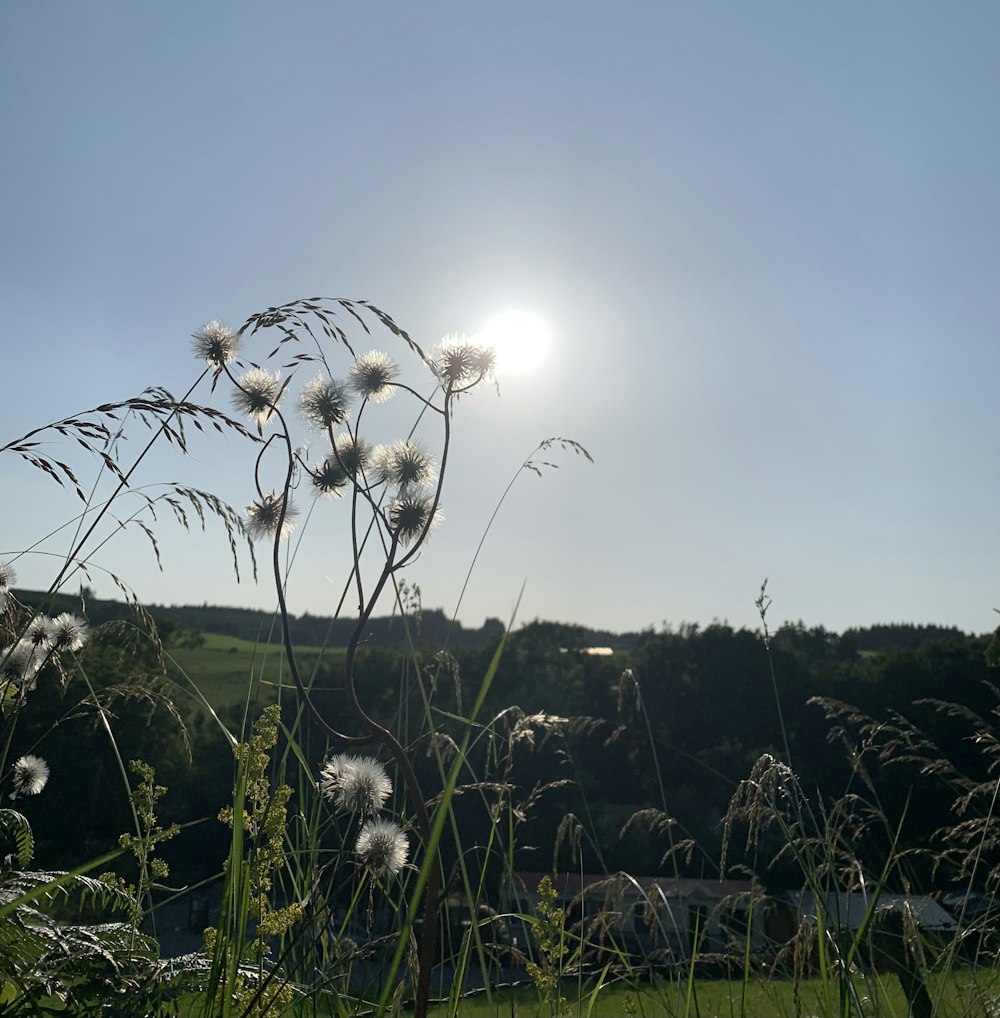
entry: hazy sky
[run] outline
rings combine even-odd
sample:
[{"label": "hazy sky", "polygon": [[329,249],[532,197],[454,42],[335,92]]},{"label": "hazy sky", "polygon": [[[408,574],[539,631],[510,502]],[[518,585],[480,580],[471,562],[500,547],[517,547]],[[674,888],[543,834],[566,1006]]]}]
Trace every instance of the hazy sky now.
[{"label": "hazy sky", "polygon": [[[686,620],[755,626],[754,596],[767,575],[776,616],[836,628],[896,619],[992,630],[1000,602],[1000,473],[997,469],[1000,269],[1000,8],[991,3],[907,3],[455,3],[354,5],[323,3],[11,3],[0,6],[0,86],[4,155],[0,168],[0,268],[4,350],[2,444],[30,428],[159,383],[179,395],[199,373],[188,336],[209,318],[237,324],[266,306],[313,294],[366,298],[384,308],[428,348],[449,332],[472,333],[509,308],[534,311],[552,332],[545,363],[459,404],[442,527],[406,577],[422,586],[424,606],[453,608],[478,539],[507,481],[541,438],[565,434],[589,448],[595,464],[563,454],[559,470],[519,478],[486,543],[460,615],[468,625],[508,614],[525,579],[521,614],[623,630]],[[123,576],[147,602],[274,606],[270,585],[234,584],[222,531],[192,540],[161,512],[162,575],[145,542],[122,533],[94,554],[91,583],[103,597],[116,593],[102,568]],[[8,560],[77,512],[76,500],[11,455],[0,457],[0,558]],[[331,612],[343,585],[348,554],[347,507],[322,503],[309,519],[289,586],[292,611]],[[139,471],[137,485],[175,480],[208,488],[240,508],[253,496],[253,450],[227,438],[198,438],[188,460],[165,447]],[[22,586],[47,586],[69,538],[65,530],[15,563]],[[97,464],[67,443],[53,447],[93,482]],[[385,334],[375,342],[412,370],[413,360]]]}]

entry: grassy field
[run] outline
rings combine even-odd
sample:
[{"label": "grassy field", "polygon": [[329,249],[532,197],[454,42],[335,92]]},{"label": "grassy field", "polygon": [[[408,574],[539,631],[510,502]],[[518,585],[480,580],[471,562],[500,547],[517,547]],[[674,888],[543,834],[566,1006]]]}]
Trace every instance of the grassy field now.
[{"label": "grassy field", "polygon": [[[192,681],[212,706],[217,709],[244,702],[249,687],[260,687],[260,696],[266,703],[275,700],[280,686],[291,684],[283,649],[279,643],[259,643],[219,634],[204,634],[204,645],[195,648],[181,647],[170,648],[169,653],[176,665],[172,675],[182,691],[190,691]],[[296,647],[299,666],[307,680],[321,651],[314,647]]]},{"label": "grassy field", "polygon": [[[837,986],[824,987],[819,978],[801,982],[797,989],[791,980],[781,979],[719,980],[696,979],[689,987],[685,981],[642,984],[634,988],[615,983],[598,988],[565,983],[562,993],[569,1004],[557,1014],[582,1018],[618,1018],[630,1014],[651,1018],[780,1018],[804,1015],[836,1015],[840,1013]],[[1000,1014],[1000,980],[994,972],[963,970],[944,978],[930,980],[938,1018],[967,1018]],[[550,1006],[541,1002],[535,987],[523,986],[512,990],[502,989],[462,1000],[457,1011],[458,1018],[531,1018],[551,1015]],[[854,984],[865,1015],[875,1018],[905,1018],[910,1011],[896,976],[875,976],[868,979],[857,977]],[[430,1014],[442,1018],[450,1011],[441,1003]]]}]

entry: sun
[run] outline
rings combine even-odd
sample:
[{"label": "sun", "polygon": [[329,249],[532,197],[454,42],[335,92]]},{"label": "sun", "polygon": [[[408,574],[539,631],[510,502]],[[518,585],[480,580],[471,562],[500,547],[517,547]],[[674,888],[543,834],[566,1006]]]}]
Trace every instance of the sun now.
[{"label": "sun", "polygon": [[510,310],[497,316],[490,321],[479,337],[484,344],[493,347],[496,353],[496,372],[498,376],[529,371],[539,365],[545,356],[549,340],[548,329],[540,317],[530,312],[521,310]]}]

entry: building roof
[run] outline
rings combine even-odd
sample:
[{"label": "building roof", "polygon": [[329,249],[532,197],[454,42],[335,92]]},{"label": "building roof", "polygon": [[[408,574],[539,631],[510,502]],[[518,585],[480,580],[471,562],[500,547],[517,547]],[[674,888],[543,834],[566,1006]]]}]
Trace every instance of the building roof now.
[{"label": "building roof", "polygon": [[[926,930],[954,931],[958,929],[958,922],[940,905],[927,895],[880,894],[876,900],[876,909],[889,909],[900,912],[908,908],[916,918],[917,925]],[[825,897],[824,915],[827,922],[834,921],[838,924],[855,930],[860,928],[871,905],[872,897],[861,892],[830,892]],[[791,898],[802,918],[813,918],[817,916],[816,897],[812,891],[792,892]]]}]

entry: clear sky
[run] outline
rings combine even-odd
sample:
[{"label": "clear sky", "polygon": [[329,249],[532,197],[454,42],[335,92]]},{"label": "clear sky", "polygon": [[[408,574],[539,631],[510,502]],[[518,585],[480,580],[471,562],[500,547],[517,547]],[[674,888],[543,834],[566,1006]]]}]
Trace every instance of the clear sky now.
[{"label": "clear sky", "polygon": [[[687,621],[756,625],[754,599],[766,575],[776,615],[836,629],[882,621],[934,622],[991,631],[1000,602],[1000,473],[997,469],[1000,269],[1000,7],[992,3],[518,3],[37,3],[0,6],[0,99],[4,137],[0,180],[0,278],[4,358],[1,444],[34,426],[159,384],[181,394],[198,373],[188,336],[209,318],[237,324],[263,307],[310,294],[367,298],[385,309],[428,348],[449,332],[473,333],[510,308],[535,312],[552,334],[544,363],[459,404],[443,525],[407,578],[421,585],[425,607],[453,608],[481,531],[509,478],[541,438],[564,434],[587,446],[596,462],[562,455],[559,470],[519,479],[486,544],[459,616],[467,625],[508,614],[525,579],[521,615],[623,630]],[[122,534],[95,554],[91,582],[101,596],[115,596],[101,568],[121,574],[147,602],[274,606],[269,585],[234,584],[221,531],[194,540],[161,515],[162,575],[146,543]],[[75,500],[15,457],[0,457],[0,558],[9,559],[77,512]],[[347,557],[346,514],[323,504],[308,523],[289,589],[293,612],[329,613],[341,589]],[[210,488],[240,508],[252,497],[253,452],[228,439],[202,438],[187,460],[166,449],[144,465],[137,484],[175,480]],[[47,586],[55,560],[34,553],[16,562],[21,585]],[[84,479],[96,465],[66,448]],[[65,531],[37,550],[65,551]]]}]

